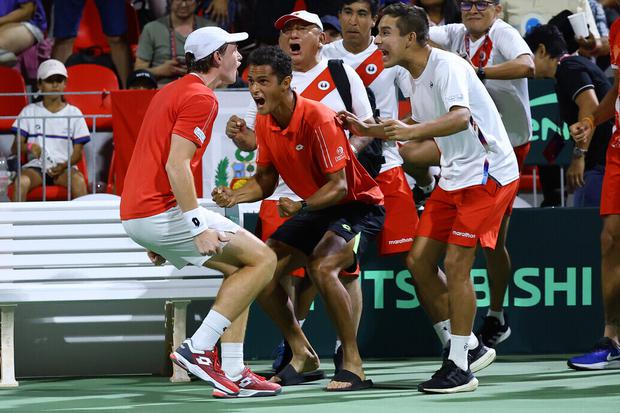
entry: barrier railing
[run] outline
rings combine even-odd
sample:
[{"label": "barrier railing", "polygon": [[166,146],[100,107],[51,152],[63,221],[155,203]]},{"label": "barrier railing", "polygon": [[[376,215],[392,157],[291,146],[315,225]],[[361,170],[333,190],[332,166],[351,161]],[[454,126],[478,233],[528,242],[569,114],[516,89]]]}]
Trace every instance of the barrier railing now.
[{"label": "barrier railing", "polygon": [[[105,114],[83,114],[85,115],[49,116],[51,115],[39,116],[0,116],[0,120],[17,120],[16,144],[17,170],[17,180],[14,180],[15,184],[21,180],[22,164],[22,145],[20,137],[25,129],[21,128],[22,120],[31,119],[43,119],[41,135],[42,137],[41,158],[42,183],[43,201],[46,201],[47,191],[46,193],[47,186],[45,177],[48,163],[53,162],[46,153],[46,142],[48,138],[46,130],[47,119],[52,119],[57,120],[66,119],[67,123],[67,132],[68,136],[67,143],[67,199],[71,200],[71,169],[73,165],[71,163],[71,155],[73,151],[73,139],[71,139],[71,134],[76,132],[71,130],[71,119],[82,118],[92,118],[93,122],[92,130],[89,130],[91,136],[96,134],[97,130],[97,120],[103,118],[111,118],[113,115]],[[87,166],[92,184],[92,192],[96,193],[97,178],[96,180],[97,164],[97,159],[96,152],[93,149],[91,159]],[[20,185],[13,185],[16,192],[16,199],[21,199],[21,189]],[[84,151],[81,156],[87,156]]]}]

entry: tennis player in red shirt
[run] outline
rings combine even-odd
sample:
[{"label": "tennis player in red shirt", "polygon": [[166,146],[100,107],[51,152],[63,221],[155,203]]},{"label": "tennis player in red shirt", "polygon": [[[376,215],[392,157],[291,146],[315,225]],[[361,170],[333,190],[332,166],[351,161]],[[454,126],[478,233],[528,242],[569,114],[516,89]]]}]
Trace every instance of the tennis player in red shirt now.
[{"label": "tennis player in red shirt", "polygon": [[205,27],[192,32],[186,40],[185,49],[189,74],[165,87],[154,96],[147,111],[127,173],[120,208],[121,220],[126,231],[133,240],[147,249],[150,259],[157,266],[168,260],[179,269],[188,264],[209,267],[223,272],[225,277],[213,306],[196,332],[171,354],[171,359],[180,366],[213,386],[215,397],[244,397],[276,395],[281,391],[280,386],[266,381],[243,366],[234,373],[221,369],[215,345],[232,321],[245,314],[248,307],[265,285],[271,281],[276,264],[276,256],[267,246],[254,236],[223,216],[198,206],[193,175],[210,140],[213,124],[218,112],[218,101],[212,89],[220,85],[234,83],[241,58],[235,43],[249,37],[246,33],[231,34],[217,27]]},{"label": "tennis player in red shirt", "polygon": [[365,378],[358,349],[350,297],[338,277],[341,270],[351,265],[354,260],[353,249],[356,235],[363,232],[371,236],[379,232],[384,220],[383,196],[377,184],[367,173],[355,157],[335,113],[323,104],[302,97],[290,89],[292,73],[291,60],[281,49],[272,46],[257,49],[249,56],[249,88],[258,110],[255,129],[258,147],[257,174],[238,190],[222,187],[214,189],[213,198],[221,206],[230,207],[239,203],[252,202],[269,197],[276,187],[279,175],[303,201],[294,201],[286,197],[279,198],[278,205],[280,215],[291,218],[276,230],[266,242],[278,255],[278,266],[273,280],[259,296],[259,302],[282,331],[293,351],[292,361],[272,379],[284,385],[300,383],[311,359],[308,354],[309,348],[294,344],[302,342],[303,332],[296,321],[286,294],[279,282],[279,278],[304,265],[323,298],[342,343],[344,354],[343,368],[327,386],[327,391],[349,391],[370,387],[373,383]]}]

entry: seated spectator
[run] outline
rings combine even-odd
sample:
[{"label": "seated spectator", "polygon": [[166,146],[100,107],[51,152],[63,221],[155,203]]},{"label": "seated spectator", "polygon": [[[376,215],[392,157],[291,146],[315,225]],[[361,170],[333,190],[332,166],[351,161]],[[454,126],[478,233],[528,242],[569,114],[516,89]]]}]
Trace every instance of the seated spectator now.
[{"label": "seated spectator", "polygon": [[[67,116],[82,116],[82,112],[76,107],[67,103],[62,95],[57,95],[44,95],[41,102],[29,104],[20,112],[19,117],[42,116],[36,119],[17,119],[13,125],[13,129],[16,133],[16,140],[20,138],[21,148],[27,148],[28,161],[22,168],[21,175],[15,181],[14,201],[25,201],[29,191],[42,185],[44,178],[47,185],[68,186],[68,163],[70,155],[71,173],[71,194],[73,198],[85,195],[87,191],[85,180],[82,174],[75,165],[82,159],[83,147],[91,138],[84,118],[71,118],[67,121]],[[58,60],[48,59],[39,66],[37,75],[39,90],[44,93],[54,92],[61,93],[65,90],[68,75],[65,66]],[[73,142],[69,155],[67,139]],[[15,154],[17,146],[16,141],[12,147]],[[44,134],[46,138],[43,144]]]},{"label": "seated spectator", "polygon": [[147,70],[141,69],[135,71],[131,73],[127,80],[126,84],[128,89],[136,90],[140,90],[157,89],[158,87],[157,80],[153,74]]},{"label": "seated spectator", "polygon": [[416,4],[423,8],[427,13],[429,22],[429,26],[438,26],[455,23],[461,23],[461,12],[457,3],[456,0],[418,0]]},{"label": "seated spectator", "polygon": [[322,23],[325,35],[325,40],[324,44],[326,44],[342,39],[342,35],[341,34],[342,30],[338,18],[332,15],[326,15],[320,18]]},{"label": "seated spectator", "polygon": [[185,40],[190,33],[198,28],[216,25],[213,22],[196,15],[197,2],[193,0],[170,0],[170,14],[149,23],[145,26],[139,40],[135,69],[147,69],[157,78],[160,85],[165,84],[187,73],[184,54],[184,46]]},{"label": "seated spectator", "polygon": [[47,26],[46,17],[40,0],[2,0],[0,3],[0,65],[12,66],[16,64],[18,55],[43,39]]},{"label": "seated spectator", "polygon": [[[553,78],[556,82],[556,91],[562,121],[570,125],[589,117],[612,86],[601,69],[589,59],[581,56],[567,56],[567,46],[559,29],[553,25],[537,26],[527,34],[525,39],[533,53],[536,68],[535,73],[537,78]],[[612,119],[597,126],[590,141],[576,143],[573,150],[573,156],[567,172],[567,182],[569,190],[574,190],[574,207],[599,207],[604,173],[607,147],[612,133]]]},{"label": "seated spectator", "polygon": [[[131,70],[131,61],[128,43],[124,37],[128,26],[124,0],[95,0],[100,16],[103,30],[110,47],[112,61],[116,69],[118,76],[122,83],[126,80]],[[53,58],[65,63],[72,53],[74,40],[77,34],[84,6],[86,0],[55,0],[53,10],[55,43],[52,53]]]}]

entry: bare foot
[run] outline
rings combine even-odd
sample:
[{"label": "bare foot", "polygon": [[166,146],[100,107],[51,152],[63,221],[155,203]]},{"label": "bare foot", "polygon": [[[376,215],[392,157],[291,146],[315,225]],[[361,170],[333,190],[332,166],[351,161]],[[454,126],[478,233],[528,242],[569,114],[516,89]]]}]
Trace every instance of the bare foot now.
[{"label": "bare foot", "polygon": [[[309,350],[302,356],[294,356],[289,364],[294,368],[296,372],[300,373],[304,373],[313,371],[317,370],[320,366],[320,361],[318,357],[314,351]],[[274,375],[269,381],[276,383],[280,383],[280,379],[278,376]]]}]

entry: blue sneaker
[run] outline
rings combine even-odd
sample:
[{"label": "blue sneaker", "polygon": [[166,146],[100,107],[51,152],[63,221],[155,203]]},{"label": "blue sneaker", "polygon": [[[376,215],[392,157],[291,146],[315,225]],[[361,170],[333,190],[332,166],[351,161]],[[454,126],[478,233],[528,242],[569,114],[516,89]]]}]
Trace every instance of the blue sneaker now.
[{"label": "blue sneaker", "polygon": [[283,339],[276,348],[274,352],[275,358],[272,364],[272,367],[275,372],[278,373],[285,367],[289,364],[292,359],[292,351],[287,341]]},{"label": "blue sneaker", "polygon": [[577,356],[569,359],[567,363],[570,368],[577,370],[592,370],[615,369],[620,369],[620,349],[609,337],[604,337],[599,340],[591,351],[580,356]]}]

